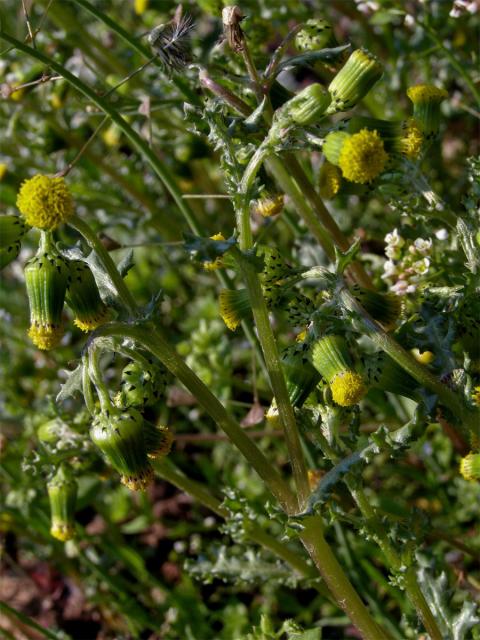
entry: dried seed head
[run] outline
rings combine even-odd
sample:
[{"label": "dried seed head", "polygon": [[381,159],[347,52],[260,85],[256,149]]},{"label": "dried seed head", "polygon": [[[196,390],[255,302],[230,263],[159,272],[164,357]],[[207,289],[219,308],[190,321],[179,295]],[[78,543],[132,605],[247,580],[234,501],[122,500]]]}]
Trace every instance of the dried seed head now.
[{"label": "dried seed head", "polygon": [[195,25],[191,16],[186,15],[177,21],[172,21],[154,28],[148,35],[148,41],[153,50],[158,56],[165,70],[169,74],[181,71],[190,63],[192,59],[191,55],[190,36]]}]

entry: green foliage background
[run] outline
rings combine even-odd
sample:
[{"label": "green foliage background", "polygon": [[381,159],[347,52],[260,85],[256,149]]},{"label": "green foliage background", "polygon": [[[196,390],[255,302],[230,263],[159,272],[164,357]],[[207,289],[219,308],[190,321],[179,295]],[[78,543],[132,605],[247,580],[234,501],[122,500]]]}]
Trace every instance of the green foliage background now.
[{"label": "green foliage background", "polygon": [[[73,428],[64,446],[85,446],[88,418],[80,396],[55,404],[59,387],[78,360],[86,337],[71,324],[61,346],[51,353],[39,353],[26,338],[29,317],[21,267],[34,251],[38,237],[33,232],[25,239],[20,258],[3,272],[1,291],[2,494],[3,574],[14,589],[29,581],[35,587],[29,602],[20,602],[6,587],[1,599],[29,617],[20,621],[9,608],[2,608],[0,626],[8,635],[12,619],[27,634],[32,618],[59,638],[153,638],[204,640],[330,639],[359,637],[341,610],[315,589],[315,579],[298,579],[287,565],[248,541],[243,532],[250,518],[278,539],[284,535],[284,523],[252,469],[218,433],[213,422],[178,384],[172,384],[168,402],[158,402],[150,411],[150,419],[172,426],[178,439],[171,458],[188,476],[205,484],[231,511],[226,523],[161,479],[145,494],[130,494],[86,447],[78,463],[81,474],[77,518],[79,538],[64,545],[50,538],[44,452],[35,435],[39,426],[59,414]],[[182,234],[188,230],[179,210],[145,162],[117,127],[107,122],[67,178],[79,212],[99,234],[117,263],[134,256],[125,282],[143,306],[161,291],[160,319],[170,339],[198,375],[240,421],[259,405],[267,409],[272,395],[242,332],[231,335],[218,315],[218,280],[185,252]],[[363,13],[354,1],[310,2],[263,0],[243,2],[244,27],[257,65],[262,68],[290,27],[312,17],[324,17],[333,23],[338,40],[371,49],[385,65],[385,75],[359,108],[361,113],[398,120],[410,113],[406,87],[420,82],[441,84],[450,94],[442,109],[442,134],[431,149],[423,167],[435,192],[456,212],[463,199],[473,212],[479,199],[468,180],[467,159],[478,154],[478,105],[458,67],[478,81],[478,53],[472,44],[478,36],[479,12],[449,18],[452,3],[442,0],[425,3],[380,1]],[[372,457],[362,477],[398,546],[413,538],[425,587],[439,603],[438,618],[444,620],[445,637],[480,637],[460,616],[475,620],[473,604],[480,596],[478,513],[480,485],[464,481],[458,474],[459,456],[439,425],[434,421],[398,459],[385,453]],[[89,102],[60,79],[27,88],[0,101],[0,163],[6,169],[0,183],[2,213],[14,213],[19,184],[34,173],[54,174],[71,162],[103,117]],[[115,93],[114,106],[148,140],[185,195],[225,194],[219,151],[212,150],[205,136],[196,137],[184,115],[184,101],[199,105],[203,97],[195,67],[170,80],[157,65],[151,65]],[[347,237],[360,236],[377,284],[382,287],[383,237],[397,227],[409,242],[419,237],[434,239],[431,268],[423,284],[451,288],[464,284],[465,264],[454,236],[439,242],[434,234],[443,228],[418,196],[409,190],[338,197],[329,207]],[[29,9],[32,27],[40,26],[35,46],[60,61],[101,95],[144,62],[144,58],[77,1],[38,1]],[[343,485],[339,483],[325,504],[329,539],[356,588],[394,639],[417,638],[420,631],[413,610],[379,558],[378,547]],[[221,1],[200,0],[182,3],[197,21],[192,43],[195,62],[210,67],[253,104],[239,59],[216,44],[221,34]],[[327,259],[289,207],[274,221],[255,220],[257,237],[282,251],[295,264],[327,264]],[[172,17],[178,3],[152,0],[139,16],[130,1],[92,3],[136,38]],[[427,329],[412,345],[434,351],[434,371],[440,376],[450,372],[453,357],[446,340],[449,308],[444,296],[439,315],[421,318]],[[378,392],[365,400],[366,435],[381,425],[397,428],[414,414],[411,402]],[[189,200],[203,236],[234,231],[234,212],[228,197]],[[2,44],[2,83],[13,87],[39,78],[45,67]],[[280,433],[266,435],[263,420],[248,426],[275,467],[287,471],[287,455]],[[0,10],[2,28],[22,41],[27,33],[21,2],[6,0]],[[308,442],[306,452],[309,468],[325,471],[330,467],[318,450]],[[319,152],[302,155],[304,166],[313,179],[318,180]],[[108,379],[114,386],[124,361],[119,357],[105,363]],[[289,79],[294,89],[316,76],[312,68]],[[58,235],[64,246],[74,245],[79,236],[65,226]],[[293,339],[280,318],[277,326],[282,345]],[[410,297],[408,314],[418,308],[418,296]],[[287,545],[302,553],[294,535]]]}]

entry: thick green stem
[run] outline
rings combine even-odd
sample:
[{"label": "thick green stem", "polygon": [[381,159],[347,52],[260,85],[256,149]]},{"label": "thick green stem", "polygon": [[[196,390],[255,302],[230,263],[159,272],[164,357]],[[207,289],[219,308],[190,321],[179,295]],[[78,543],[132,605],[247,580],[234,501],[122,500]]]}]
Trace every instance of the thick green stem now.
[{"label": "thick green stem", "polygon": [[[225,519],[229,517],[229,512],[221,506],[220,502],[201,484],[189,478],[173,464],[169,458],[152,462],[158,475],[190,495],[219,516]],[[316,570],[286,545],[267,533],[253,522],[249,521],[244,524],[246,535],[253,541],[267,549],[283,560],[303,576],[310,578],[314,578],[318,575]],[[319,591],[327,598],[331,596],[324,588],[319,587]]]},{"label": "thick green stem", "polygon": [[[236,254],[247,286],[258,335],[270,381],[277,405],[279,415],[285,431],[285,438],[297,490],[299,506],[301,510],[310,494],[310,490],[307,473],[307,469],[292,405],[290,401],[276,342],[270,323],[269,317],[258,275],[250,262],[244,259],[243,255],[237,250]],[[253,240],[250,223],[250,213],[248,195],[256,174],[261,165],[268,148],[262,145],[253,156],[242,178],[240,191],[243,196],[242,203],[236,210],[240,249],[244,251],[251,249],[253,245]]]},{"label": "thick green stem", "polygon": [[372,340],[380,349],[384,351],[414,378],[417,382],[437,395],[440,403],[450,410],[457,422],[458,429],[465,437],[470,433],[477,434],[480,426],[479,411],[470,410],[464,404],[460,397],[441,382],[423,365],[419,362],[408,352],[372,318],[345,287],[340,287],[337,292],[341,302],[346,308],[356,313],[361,318],[364,328]]},{"label": "thick green stem", "polygon": [[323,524],[320,516],[310,516],[303,521],[304,529],[299,536],[340,607],[344,610],[365,640],[387,640],[388,636],[377,624],[351,584],[324,537],[323,532]]},{"label": "thick green stem", "polygon": [[277,470],[273,467],[267,458],[249,437],[236,421],[229,415],[225,408],[206,386],[186,364],[160,333],[158,329],[154,329],[150,326],[141,327],[117,323],[111,323],[99,328],[93,336],[108,335],[132,339],[156,356],[174,376],[180,380],[245,457],[263,480],[271,492],[286,510],[291,513],[296,508],[296,498]]},{"label": "thick green stem", "polygon": [[96,253],[102,262],[121,300],[128,310],[131,316],[135,316],[137,312],[137,307],[134,299],[118,270],[110,255],[104,246],[90,226],[74,214],[68,221],[68,224],[79,232],[85,239],[89,245]]}]

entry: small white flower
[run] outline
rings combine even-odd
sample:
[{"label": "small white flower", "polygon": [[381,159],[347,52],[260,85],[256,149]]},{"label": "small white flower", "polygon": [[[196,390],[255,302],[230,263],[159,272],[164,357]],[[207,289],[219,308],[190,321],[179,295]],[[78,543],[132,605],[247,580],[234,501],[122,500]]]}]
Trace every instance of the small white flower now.
[{"label": "small white flower", "polygon": [[387,260],[384,264],[384,276],[387,277],[394,275],[396,275],[397,271],[397,268],[395,264],[392,260]]},{"label": "small white flower", "polygon": [[415,262],[412,266],[412,267],[417,275],[423,275],[427,273],[429,269],[430,265],[430,259],[428,258],[423,258],[423,259]]},{"label": "small white flower", "polygon": [[431,249],[432,245],[432,240],[430,239],[426,240],[421,238],[417,238],[414,242],[414,250],[415,250],[420,253],[425,254],[429,253]]},{"label": "small white flower", "polygon": [[411,14],[407,14],[405,17],[404,22],[405,26],[409,28],[414,26],[415,22],[415,20],[414,18]]},{"label": "small white flower", "polygon": [[435,232],[435,235],[437,239],[443,241],[447,239],[448,239],[448,230],[444,228]]},{"label": "small white flower", "polygon": [[407,281],[403,280],[399,280],[391,287],[391,291],[397,295],[401,296],[406,294],[409,286]]}]

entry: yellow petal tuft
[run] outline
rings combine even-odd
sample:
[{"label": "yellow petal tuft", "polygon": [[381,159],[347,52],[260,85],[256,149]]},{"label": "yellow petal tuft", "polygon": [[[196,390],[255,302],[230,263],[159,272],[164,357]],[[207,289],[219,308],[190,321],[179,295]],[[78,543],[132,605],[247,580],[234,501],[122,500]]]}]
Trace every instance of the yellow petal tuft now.
[{"label": "yellow petal tuft", "polygon": [[440,102],[448,97],[448,92],[445,90],[429,84],[423,84],[410,87],[407,91],[407,95],[414,104],[433,102]]},{"label": "yellow petal tuft", "polygon": [[59,344],[64,334],[64,330],[63,327],[43,326],[32,325],[29,330],[28,334],[33,343],[41,350],[50,350]]},{"label": "yellow petal tuft", "polygon": [[351,406],[357,404],[367,391],[366,387],[360,375],[352,371],[344,371],[344,372],[337,374],[330,384],[333,400],[341,406]]},{"label": "yellow petal tuft", "polygon": [[40,229],[51,230],[67,220],[73,215],[74,209],[73,200],[64,179],[60,177],[51,177],[39,174],[23,182],[17,197],[17,206],[29,225]]},{"label": "yellow petal tuft", "polygon": [[384,144],[377,131],[370,131],[366,129],[362,129],[361,131],[345,139],[339,157],[339,165],[345,178],[353,182],[363,184],[367,183],[374,179],[383,171],[388,160],[388,155],[385,151]]}]

